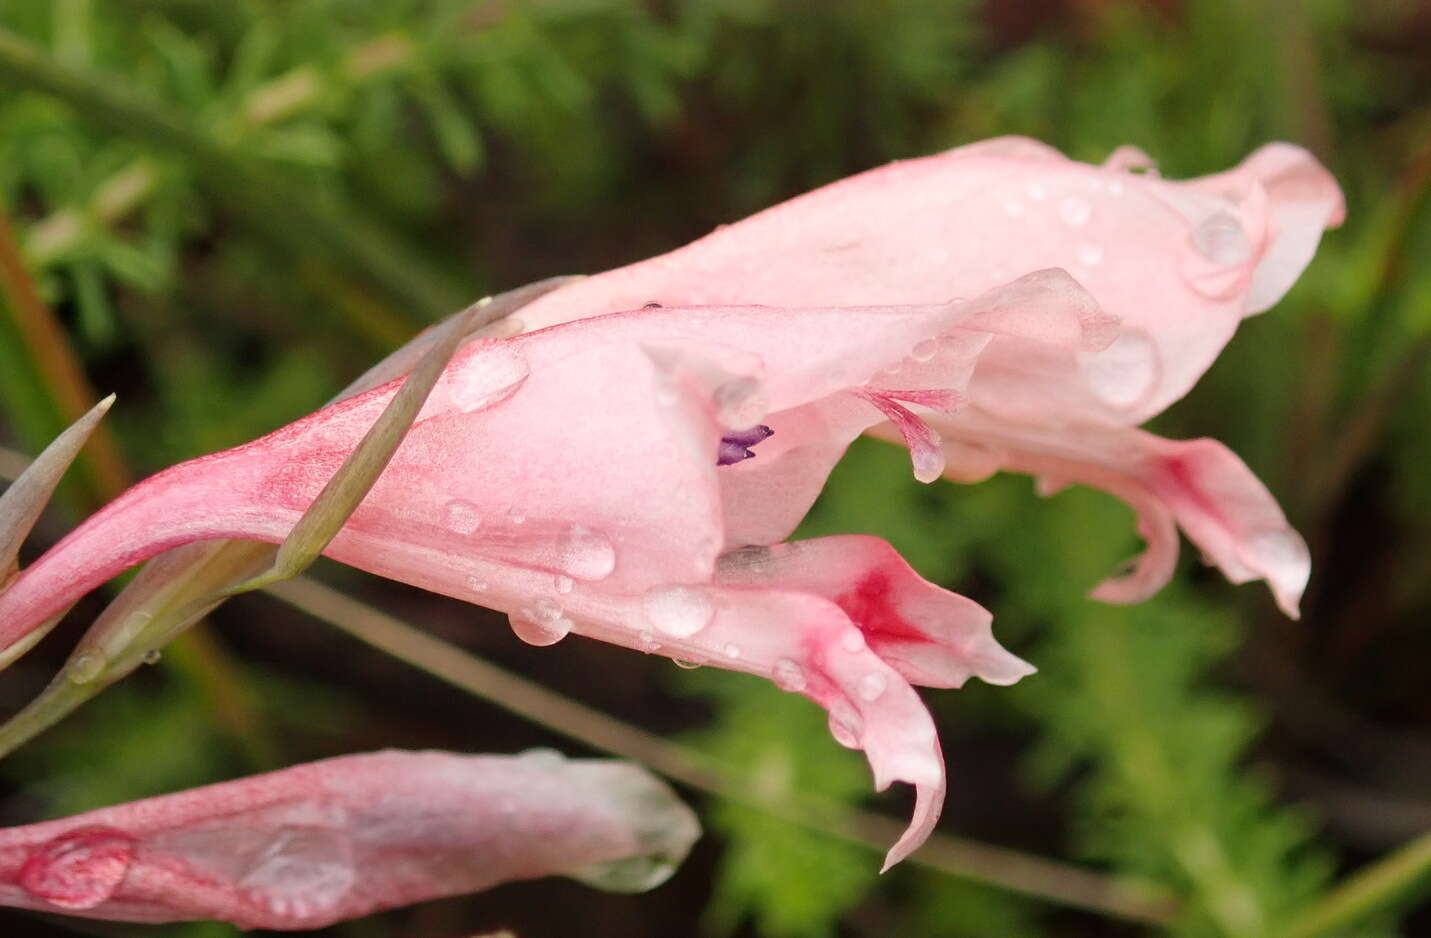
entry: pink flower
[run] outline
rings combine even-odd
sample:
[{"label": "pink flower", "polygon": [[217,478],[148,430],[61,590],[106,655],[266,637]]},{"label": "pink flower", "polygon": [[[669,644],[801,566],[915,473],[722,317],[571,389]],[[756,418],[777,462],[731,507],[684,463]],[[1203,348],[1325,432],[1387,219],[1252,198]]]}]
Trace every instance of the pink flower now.
[{"label": "pink flower", "polygon": [[342,757],[0,832],[0,904],[99,919],[154,923],[217,918],[245,928],[309,929],[428,899],[478,891],[512,880],[564,874],[616,892],[647,889],[663,881],[684,857],[700,831],[695,817],[664,784],[636,766],[612,761],[568,760],[553,752],[534,751],[518,756],[461,756],[447,753],[388,751]]},{"label": "pink flower", "polygon": [[[1149,548],[1130,575],[1101,584],[1094,596],[1114,603],[1143,600],[1168,581],[1177,557],[1177,525],[1235,582],[1266,578],[1283,610],[1293,616],[1311,567],[1305,546],[1263,486],[1231,452],[1213,440],[1171,442],[1133,429],[1187,392],[1212,362],[1243,317],[1271,307],[1310,261],[1324,228],[1341,223],[1345,204],[1334,180],[1307,151],[1285,143],[1265,146],[1231,171],[1182,183],[1130,171],[1153,163],[1136,148],[1122,147],[1101,167],[1077,163],[1033,139],[1000,138],[869,171],[769,209],[674,252],[573,283],[534,302],[520,314],[528,329],[653,303],[668,305],[755,303],[790,306],[933,303],[980,293],[1034,270],[1062,267],[1090,292],[1105,318],[1089,305],[1084,320],[1026,315],[990,329],[969,389],[970,407],[911,420],[901,406],[884,405],[892,421],[875,433],[910,443],[922,479],[939,467],[949,479],[974,482],[1004,468],[1039,475],[1044,492],[1081,482],[1116,493],[1137,509]],[[825,466],[813,466],[803,448],[794,456],[810,474],[799,499],[783,499],[792,486],[780,456],[797,436],[788,417],[766,420],[776,436],[743,471],[756,492],[779,476],[784,518],[798,518],[823,483]],[[970,356],[969,349],[927,346],[909,351],[915,359]]]},{"label": "pink flower", "polygon": [[[326,552],[351,565],[508,612],[519,637],[545,645],[574,632],[649,652],[762,675],[825,706],[837,741],[866,751],[879,789],[898,779],[916,786],[915,821],[886,859],[895,863],[923,841],[937,820],[946,781],[933,723],[911,684],[957,688],[971,675],[1003,685],[1033,670],[994,642],[987,611],[918,577],[885,542],[863,536],[784,544],[849,442],[866,430],[904,438],[920,479],[973,477],[1007,467],[1106,487],[1138,506],[1152,547],[1132,578],[1100,588],[1105,599],[1136,599],[1166,580],[1175,551],[1173,517],[1235,578],[1267,576],[1290,607],[1306,575],[1305,550],[1265,490],[1229,452],[1208,441],[1168,444],[1133,427],[1186,391],[1245,314],[1287,286],[1340,206],[1334,185],[1301,150],[1273,146],[1226,176],[1182,184],[1072,163],[1029,141],[997,141],[865,174],[789,202],[674,253],[569,285],[522,311],[531,332],[508,340],[474,340],[456,356],[387,470]],[[178,545],[214,537],[281,541],[396,392],[392,382],[329,407],[249,445],[177,466],[137,486],[72,533],[0,594],[0,648],[11,645],[116,572]],[[1076,271],[1118,316],[1108,314],[1076,280],[1050,264]]]}]

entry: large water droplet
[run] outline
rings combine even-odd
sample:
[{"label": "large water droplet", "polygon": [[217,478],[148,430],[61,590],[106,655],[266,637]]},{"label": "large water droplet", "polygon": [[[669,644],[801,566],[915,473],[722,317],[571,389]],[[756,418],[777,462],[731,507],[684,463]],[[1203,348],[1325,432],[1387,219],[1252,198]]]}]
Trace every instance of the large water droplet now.
[{"label": "large water droplet", "polygon": [[828,725],[831,734],[838,744],[846,748],[855,749],[860,748],[860,735],[862,728],[862,722],[858,714],[848,703],[840,700],[830,709]]},{"label": "large water droplet", "polygon": [[1137,333],[1124,333],[1105,349],[1085,356],[1083,364],[1086,377],[1093,392],[1103,401],[1116,407],[1130,406],[1148,392],[1156,376],[1157,350],[1149,338]]},{"label": "large water droplet", "polygon": [[274,912],[298,917],[311,915],[336,905],[353,885],[356,879],[349,841],[340,832],[324,828],[296,825],[279,828],[252,859],[236,885],[241,889],[257,892]]},{"label": "large water droplet", "polygon": [[648,621],[658,630],[673,637],[684,638],[694,635],[710,624],[715,614],[714,606],[704,592],[695,588],[675,586],[655,588],[647,592],[642,600],[642,611]]},{"label": "large water droplet", "polygon": [[472,534],[480,525],[480,517],[474,504],[464,500],[451,500],[446,507],[446,524],[449,530],[462,535]]},{"label": "large water droplet", "polygon": [[1210,261],[1218,265],[1229,266],[1244,263],[1251,255],[1251,244],[1246,232],[1237,218],[1228,212],[1219,211],[1204,219],[1191,233],[1190,239],[1197,251]]},{"label": "large water droplet", "polygon": [[575,523],[568,530],[561,546],[557,565],[569,575],[582,580],[600,580],[610,575],[616,567],[616,554],[612,544],[603,534]]},{"label": "large water droplet", "polygon": [[745,376],[726,381],[714,390],[712,398],[718,420],[724,427],[743,428],[757,425],[768,415],[769,403],[761,382],[756,378]]},{"label": "large water droplet", "polygon": [[804,670],[798,663],[790,659],[779,659],[774,664],[772,674],[772,681],[780,688],[785,691],[798,693],[804,690],[808,683]]},{"label": "large water droplet", "polygon": [[524,358],[508,343],[492,343],[489,347],[477,352],[444,377],[450,399],[457,409],[469,413],[490,407],[505,400],[512,395],[527,377],[529,369]]},{"label": "large water droplet", "polygon": [[672,658],[672,663],[677,667],[686,670],[693,670],[699,668],[700,664],[696,662],[679,658]]},{"label": "large water droplet", "polygon": [[509,623],[515,635],[522,641],[534,646],[543,647],[552,645],[560,641],[569,634],[573,626],[572,621],[564,616],[558,606],[555,616],[551,615],[550,609],[527,608],[509,615]]},{"label": "large water droplet", "polygon": [[1059,214],[1062,220],[1067,224],[1074,227],[1080,227],[1087,223],[1091,215],[1091,206],[1089,202],[1081,198],[1075,197],[1069,197],[1062,200],[1059,205]]},{"label": "large water droplet", "polygon": [[109,828],[91,827],[68,832],[34,848],[19,872],[18,883],[25,891],[57,907],[72,910],[92,909],[109,899],[123,881],[132,863],[136,845],[134,839],[123,832]]},{"label": "large water droplet", "polygon": [[142,657],[143,663],[147,665],[157,665],[162,659],[162,654],[160,650],[156,649],[148,649]]},{"label": "large water droplet", "polygon": [[883,695],[887,687],[887,679],[884,674],[877,672],[871,672],[861,677],[857,684],[857,695],[866,702],[873,702]]},{"label": "large water droplet", "polygon": [[638,635],[639,640],[643,649],[649,653],[657,651],[661,646],[654,633],[649,630],[641,630]]},{"label": "large water droplet", "polygon": [[732,660],[738,659],[741,654],[741,649],[736,643],[728,643],[723,646],[723,651],[726,657]]},{"label": "large water droplet", "polygon": [[1078,262],[1085,266],[1090,267],[1096,266],[1102,261],[1104,254],[1103,250],[1099,245],[1091,243],[1085,243],[1080,245],[1077,251]]},{"label": "large water droplet", "polygon": [[96,650],[89,650],[80,653],[71,660],[66,667],[65,672],[68,679],[75,684],[87,684],[98,678],[104,671],[107,665],[107,660],[104,654]]},{"label": "large water droplet", "polygon": [[916,343],[911,351],[910,356],[914,361],[923,363],[932,360],[939,350],[939,343],[935,340],[927,339]]},{"label": "large water droplet", "polygon": [[574,582],[571,577],[564,575],[557,575],[554,579],[554,589],[560,594],[567,594],[571,593],[574,587]]}]

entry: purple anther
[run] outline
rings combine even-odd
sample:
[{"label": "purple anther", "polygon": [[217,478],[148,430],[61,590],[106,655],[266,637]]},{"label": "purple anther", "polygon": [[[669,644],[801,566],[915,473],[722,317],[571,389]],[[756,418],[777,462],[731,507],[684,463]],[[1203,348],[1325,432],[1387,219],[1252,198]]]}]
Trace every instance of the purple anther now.
[{"label": "purple anther", "polygon": [[749,428],[724,435],[719,443],[717,465],[722,466],[734,464],[757,455],[750,449],[772,435],[774,431],[767,425],[757,425]]}]

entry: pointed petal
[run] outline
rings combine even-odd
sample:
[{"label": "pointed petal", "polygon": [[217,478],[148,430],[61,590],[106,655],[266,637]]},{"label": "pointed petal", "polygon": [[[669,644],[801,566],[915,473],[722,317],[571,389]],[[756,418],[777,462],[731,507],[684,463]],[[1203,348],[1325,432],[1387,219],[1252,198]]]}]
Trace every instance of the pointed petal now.
[{"label": "pointed petal", "polygon": [[102,400],[55,439],[0,496],[0,589],[4,588],[9,577],[16,570],[18,553],[24,541],[50,499],[61,478],[115,400],[114,394]]},{"label": "pointed petal", "polygon": [[922,579],[887,542],[873,537],[852,535],[829,537],[734,551],[722,556],[718,579],[727,584],[813,592],[835,602],[860,630],[871,649],[912,684],[935,687],[960,687],[971,675],[993,684],[1008,685],[1035,671],[1033,667],[1005,650],[992,636],[990,613],[975,602]]}]

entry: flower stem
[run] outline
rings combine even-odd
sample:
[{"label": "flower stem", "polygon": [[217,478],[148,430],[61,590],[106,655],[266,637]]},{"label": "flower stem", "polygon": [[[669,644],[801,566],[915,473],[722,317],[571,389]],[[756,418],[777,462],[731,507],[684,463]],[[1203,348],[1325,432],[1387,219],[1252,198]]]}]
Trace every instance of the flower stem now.
[{"label": "flower stem", "polygon": [[[620,721],[496,666],[313,580],[300,578],[270,585],[267,592],[294,607],[459,688],[584,745],[643,764],[690,787],[739,802],[818,832],[883,852],[903,826],[891,819],[802,795],[798,802],[760,791],[717,760]],[[1177,917],[1177,902],[1157,886],[1099,875],[1084,868],[936,832],[909,862],[935,871],[1058,904],[1138,923],[1166,926]]]},{"label": "flower stem", "polygon": [[1381,910],[1431,874],[1431,831],[1428,831],[1349,877],[1300,914],[1278,934],[1278,938],[1313,938],[1337,931]]}]

